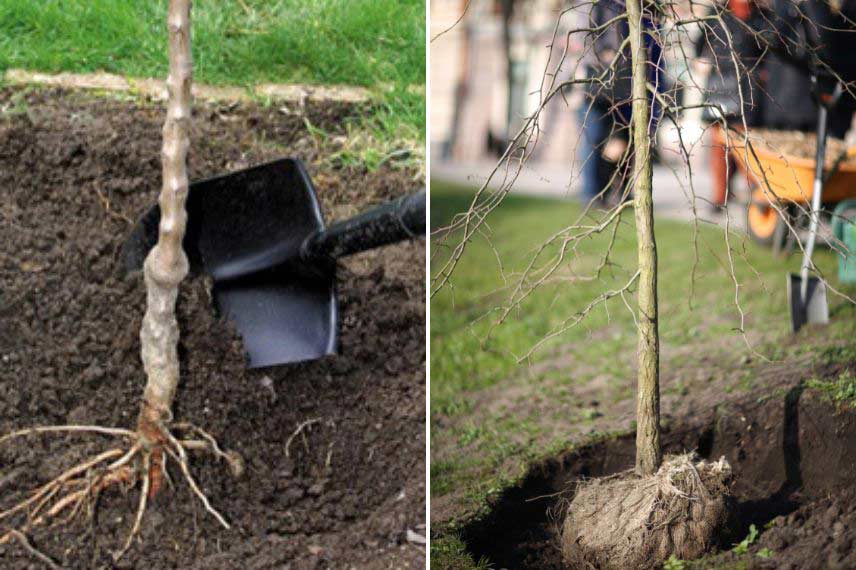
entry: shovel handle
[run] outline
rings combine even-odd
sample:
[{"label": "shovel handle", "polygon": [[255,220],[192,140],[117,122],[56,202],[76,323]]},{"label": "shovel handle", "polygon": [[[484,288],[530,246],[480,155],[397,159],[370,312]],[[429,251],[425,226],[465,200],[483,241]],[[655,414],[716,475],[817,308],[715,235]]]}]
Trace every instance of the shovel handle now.
[{"label": "shovel handle", "polygon": [[336,259],[408,239],[424,236],[426,225],[426,194],[423,190],[383,204],[352,218],[334,223],[324,230],[312,235],[303,243],[303,258],[315,258],[324,257]]},{"label": "shovel handle", "polygon": [[836,104],[842,93],[842,84],[836,81],[831,93],[825,93],[820,89],[818,76],[814,75],[811,80],[817,93],[818,111],[818,120],[816,136],[815,176],[814,178],[810,217],[809,234],[804,250],[803,260],[801,266],[801,285],[800,292],[802,301],[807,302],[809,274],[812,264],[812,257],[815,246],[822,202],[823,178],[827,139],[828,115],[829,108]]}]

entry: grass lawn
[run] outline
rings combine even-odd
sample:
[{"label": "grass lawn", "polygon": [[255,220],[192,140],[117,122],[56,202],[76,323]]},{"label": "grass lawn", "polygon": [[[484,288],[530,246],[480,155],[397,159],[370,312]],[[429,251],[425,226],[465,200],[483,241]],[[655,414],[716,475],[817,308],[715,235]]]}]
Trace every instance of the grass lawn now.
[{"label": "grass lawn", "polygon": [[[614,261],[621,266],[605,273],[600,281],[554,283],[539,290],[501,326],[492,328],[497,308],[507,297],[503,276],[509,279],[527,263],[535,246],[576,218],[580,211],[575,203],[510,195],[489,220],[492,243],[482,238],[471,241],[449,287],[431,299],[431,478],[433,541],[431,558],[444,568],[474,568],[477,562],[469,559],[454,529],[485,512],[490,498],[519,479],[532,462],[613,430],[632,430],[632,421],[617,426],[615,418],[622,410],[632,419],[636,337],[632,314],[619,297],[589,314],[581,323],[540,348],[528,365],[516,363],[540,338],[604,291],[624,283],[637,267],[632,210],[625,213],[615,244]],[[673,221],[659,221],[656,227],[659,256],[660,325],[665,399],[679,397],[698,388],[692,383],[699,372],[712,376],[701,381],[707,388],[727,392],[757,389],[753,365],[763,366],[764,359],[750,350],[736,329],[741,324],[734,303],[734,284],[730,276],[722,228],[704,225],[700,228],[698,266],[690,304],[690,269],[694,262],[692,225]],[[802,342],[791,342],[785,273],[798,269],[799,255],[782,260],[738,234],[731,239],[747,334],[755,350],[770,360],[790,359],[806,349]],[[431,200],[432,230],[442,226],[468,205],[473,190],[433,183]],[[856,312],[847,302],[830,295],[831,325],[825,330],[823,343],[847,343],[856,333]],[[594,267],[608,240],[605,234],[586,242],[571,263],[577,268]],[[836,260],[829,250],[820,250],[815,261],[837,286]],[[432,261],[435,272],[444,259],[442,249]],[[856,358],[851,348],[846,356],[831,352],[829,358]],[[714,363],[702,371],[698,364],[703,356]],[[851,389],[850,383],[834,387],[839,393]],[[800,339],[812,333],[802,330]]]},{"label": "grass lawn", "polygon": [[[409,86],[425,86],[425,0],[204,0],[193,3],[195,79],[203,83],[244,85],[262,82],[360,85],[378,90],[379,100],[375,129],[389,137],[421,139],[425,128],[425,94],[408,91]],[[103,71],[139,77],[164,77],[167,69],[165,22],[167,0],[0,0],[0,71],[12,67],[48,72],[84,72]]]}]

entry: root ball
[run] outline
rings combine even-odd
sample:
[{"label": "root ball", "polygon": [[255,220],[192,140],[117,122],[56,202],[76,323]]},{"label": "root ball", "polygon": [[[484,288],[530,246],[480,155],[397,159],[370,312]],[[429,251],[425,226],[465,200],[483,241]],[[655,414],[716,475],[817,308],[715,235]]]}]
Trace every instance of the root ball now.
[{"label": "root ball", "polygon": [[699,557],[710,548],[727,522],[732,471],[724,457],[714,462],[700,460],[693,454],[666,457],[657,473],[652,476],[640,477],[630,471],[614,477],[592,480],[581,484],[568,508],[561,539],[564,558],[572,568],[648,568],[659,566],[672,555],[685,560]]}]

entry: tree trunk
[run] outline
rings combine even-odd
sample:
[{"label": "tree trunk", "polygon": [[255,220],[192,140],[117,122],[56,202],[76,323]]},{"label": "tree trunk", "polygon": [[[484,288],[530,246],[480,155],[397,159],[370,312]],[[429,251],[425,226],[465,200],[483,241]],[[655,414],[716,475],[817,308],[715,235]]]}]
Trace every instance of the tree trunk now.
[{"label": "tree trunk", "polygon": [[651,475],[659,468],[662,458],[660,442],[659,409],[659,353],[657,287],[657,257],[653,213],[651,143],[649,135],[649,124],[651,116],[651,104],[647,89],[648,52],[644,42],[642,0],[626,0],[632,65],[632,129],[634,153],[633,171],[639,271],[638,312],[638,345],[637,349],[638,373],[636,459],[636,472],[640,475]]},{"label": "tree trunk", "polygon": [[[137,427],[144,442],[152,448],[157,448],[163,437],[163,428],[172,418],[172,406],[179,378],[179,367],[177,349],[179,334],[175,311],[179,285],[188,272],[188,261],[182,247],[186,224],[185,204],[188,191],[188,179],[186,161],[189,145],[189,128],[191,100],[192,64],[190,38],[190,0],[170,0],[168,18],[169,46],[168,109],[163,131],[162,162],[162,187],[159,199],[161,214],[158,242],[148,255],[144,265],[144,275],[147,291],[147,307],[140,334],[141,342],[141,353],[147,380]],[[152,488],[155,492],[162,465],[162,452],[155,449],[152,456],[153,474]]]}]

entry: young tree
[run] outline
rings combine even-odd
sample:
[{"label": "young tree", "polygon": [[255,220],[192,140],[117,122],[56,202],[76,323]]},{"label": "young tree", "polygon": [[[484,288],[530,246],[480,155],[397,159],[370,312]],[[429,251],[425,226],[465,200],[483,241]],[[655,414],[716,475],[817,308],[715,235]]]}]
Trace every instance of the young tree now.
[{"label": "young tree", "polygon": [[163,130],[162,165],[162,187],[159,200],[161,215],[158,244],[151,250],[144,265],[144,276],[147,292],[147,306],[140,334],[142,359],[147,379],[136,430],[83,425],[35,427],[18,431],[0,438],[0,443],[19,437],[52,432],[95,433],[119,437],[127,441],[127,446],[115,447],[86,460],[67,470],[34,491],[30,497],[0,513],[0,521],[27,514],[26,521],[19,527],[0,536],[0,544],[13,540],[26,541],[25,533],[32,528],[50,523],[62,514],[91,511],[80,507],[93,500],[106,488],[121,485],[139,487],[138,508],[125,544],[114,554],[117,559],[125,553],[138,533],[149,500],[159,492],[165,477],[168,458],[174,460],[191,489],[207,510],[228,530],[229,524],[212,506],[191,475],[187,452],[191,450],[207,451],[226,461],[236,477],[242,470],[241,458],[234,453],[221,450],[215,439],[202,429],[187,423],[173,423],[172,408],[180,375],[177,351],[179,332],[175,311],[179,285],[188,272],[188,262],[182,247],[186,224],[185,203],[188,191],[187,159],[191,113],[192,68],[190,22],[191,0],[169,0],[167,25],[169,38],[168,108]]},{"label": "young tree", "polygon": [[638,260],[637,343],[637,375],[636,456],[634,473],[607,480],[597,480],[580,486],[568,509],[562,536],[563,553],[568,561],[582,565],[593,562],[601,567],[622,568],[658,565],[674,554],[682,559],[695,558],[709,547],[726,520],[726,497],[731,477],[731,469],[724,459],[711,463],[686,455],[668,458],[664,464],[660,440],[659,348],[657,278],[657,258],[652,190],[653,171],[650,130],[653,100],[649,92],[648,67],[660,64],[650,59],[645,36],[651,33],[642,23],[659,19],[655,5],[644,0],[626,0],[624,17],[627,23],[631,70],[631,106],[632,176]]},{"label": "young tree", "polygon": [[[518,360],[523,362],[548,341],[581,322],[594,308],[618,297],[632,310],[626,296],[636,287],[637,297],[634,318],[637,330],[637,412],[635,469],[618,477],[581,483],[567,510],[562,536],[563,555],[577,567],[623,568],[656,566],[673,555],[686,560],[700,555],[713,544],[726,519],[732,473],[727,461],[703,461],[691,454],[663,458],[660,437],[659,351],[656,241],[654,231],[652,143],[656,130],[655,106],[664,109],[664,117],[677,125],[677,114],[684,109],[672,93],[661,93],[648,71],[663,65],[648,52],[652,41],[666,43],[668,34],[653,24],[671,18],[673,35],[685,34],[685,25],[696,25],[708,30],[714,22],[723,33],[715,38],[726,45],[738,74],[748,75],[748,69],[735,57],[730,25],[746,25],[723,20],[723,7],[701,17],[692,10],[681,15],[678,2],[645,0],[607,3],[621,7],[612,19],[567,31],[568,38],[577,33],[596,39],[617,26],[627,26],[626,38],[605,57],[610,60],[602,71],[589,76],[559,79],[568,49],[559,56],[559,62],[545,70],[537,106],[510,142],[499,162],[476,193],[468,209],[454,218],[450,225],[435,232],[435,259],[439,251],[448,254],[432,278],[432,296],[448,285],[471,240],[488,235],[487,220],[511,190],[521,169],[535,150],[541,130],[541,112],[551,99],[573,85],[585,85],[596,92],[613,87],[624,52],[630,56],[630,101],[611,101],[612,108],[630,103],[630,142],[621,161],[631,165],[629,183],[634,199],[606,205],[604,212],[596,212],[590,203],[577,220],[553,234],[535,250],[522,272],[508,286],[508,301],[494,310],[499,327],[535,290],[554,279],[563,282],[600,280],[606,268],[614,269],[612,250],[624,210],[634,208],[637,245],[637,266],[622,286],[604,292],[575,314],[565,319]],[[722,123],[729,145],[741,148],[747,162],[755,155],[742,109],[754,102],[737,86],[738,125]],[[610,236],[607,247],[595,269],[576,274],[569,262],[581,244],[602,232]],[[744,314],[740,304],[740,283],[736,276],[731,218],[726,207],[724,235],[741,332],[745,339]],[[688,193],[694,217],[696,258],[698,225],[689,150],[681,138],[679,151],[690,172]],[[752,31],[755,41],[767,48],[784,40],[775,28],[772,33]],[[766,179],[759,182],[779,213],[783,207]],[[553,35],[554,44],[562,17],[570,11],[608,0],[579,3],[561,13]],[[722,118],[727,115],[721,107],[709,102]],[[613,179],[602,189],[600,198],[609,192]],[[795,236],[798,229],[789,224],[788,228]],[[691,284],[695,278],[694,266],[690,273]],[[791,39],[789,49],[799,45]],[[498,179],[498,189],[489,188]]]},{"label": "young tree", "polygon": [[140,333],[142,359],[147,378],[137,428],[141,441],[151,454],[152,489],[157,493],[162,475],[166,425],[172,420],[172,407],[180,375],[177,348],[179,332],[175,311],[179,285],[189,271],[188,259],[182,247],[187,217],[185,206],[189,184],[186,163],[189,144],[189,125],[191,118],[192,63],[190,29],[190,0],[171,0],[168,18],[169,46],[168,108],[163,130],[162,165],[162,187],[159,200],[161,214],[158,241],[145,260],[144,273],[147,295],[147,306]]}]

